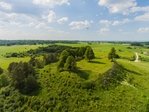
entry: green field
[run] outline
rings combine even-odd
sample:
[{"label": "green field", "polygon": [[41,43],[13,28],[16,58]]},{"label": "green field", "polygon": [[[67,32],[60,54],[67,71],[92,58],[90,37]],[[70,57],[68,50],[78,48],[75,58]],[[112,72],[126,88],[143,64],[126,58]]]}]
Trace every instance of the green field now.
[{"label": "green field", "polygon": [[[9,85],[5,87],[0,88],[0,111],[5,112],[52,112],[114,112],[149,112],[149,65],[148,61],[144,61],[136,62],[128,60],[137,52],[143,58],[147,60],[149,56],[140,53],[148,51],[148,49],[143,47],[133,47],[128,44],[99,43],[92,43],[88,46],[91,46],[95,54],[95,58],[90,63],[84,59],[77,62],[77,67],[79,71],[78,73],[65,71],[63,72],[57,72],[57,62],[47,65],[42,69],[36,69],[37,75],[37,79],[40,85],[40,89],[34,94],[30,95],[25,95],[20,93]],[[105,72],[112,68],[112,66],[115,64],[108,59],[108,54],[113,46],[117,50],[117,54],[122,58],[117,59],[117,63],[122,66],[126,75],[122,81],[120,81],[118,85],[110,87],[106,90],[101,87],[100,82],[103,77]],[[7,68],[11,62],[17,62],[22,61],[26,62],[30,60],[30,57],[16,58],[9,58],[3,57],[8,53],[19,52],[23,52],[27,51],[31,49],[35,49],[41,46],[47,46],[45,45],[17,45],[13,46],[0,46],[0,66],[6,71],[2,74],[8,75],[9,79],[10,77],[7,73]],[[70,44],[58,43],[55,45],[62,45],[76,47],[80,47],[88,45],[87,43]],[[95,87],[91,89],[92,85]]]}]

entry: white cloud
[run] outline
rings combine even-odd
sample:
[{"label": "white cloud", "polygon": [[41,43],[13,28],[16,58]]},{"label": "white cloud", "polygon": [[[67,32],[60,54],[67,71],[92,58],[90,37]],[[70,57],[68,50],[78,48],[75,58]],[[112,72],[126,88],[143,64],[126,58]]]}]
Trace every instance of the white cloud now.
[{"label": "white cloud", "polygon": [[43,22],[35,24],[34,23],[35,27],[36,28],[38,29],[43,28],[47,28],[48,29],[47,25]]},{"label": "white cloud", "polygon": [[55,21],[56,17],[56,16],[55,12],[51,10],[50,12],[49,10],[48,19],[49,24],[50,23],[54,21]]},{"label": "white cloud", "polygon": [[86,20],[84,21],[74,21],[69,24],[69,25],[71,28],[72,29],[79,29],[77,30],[82,29],[88,29],[90,26],[90,22]]},{"label": "white cloud", "polygon": [[138,21],[149,21],[149,13],[145,13],[145,14],[135,17],[135,20]]},{"label": "white cloud", "polygon": [[99,31],[99,33],[103,34],[110,31],[110,29],[108,28],[101,28]]},{"label": "white cloud", "polygon": [[143,27],[145,28],[140,28],[139,27],[138,32],[143,33],[149,33],[149,27]]},{"label": "white cloud", "polygon": [[61,5],[65,4],[69,5],[69,3],[70,5],[69,0],[33,0],[33,3],[39,5],[46,5],[52,7],[56,5]]},{"label": "white cloud", "polygon": [[112,20],[114,21],[110,20],[100,20],[99,23],[105,25],[107,27],[111,26],[109,25],[115,26],[122,25],[127,23],[131,21],[130,20],[126,18],[127,19],[119,20]]},{"label": "white cloud", "polygon": [[43,15],[42,18],[43,19],[47,21],[49,22],[47,23],[51,23],[55,21],[56,21],[56,15],[54,11],[52,10],[50,10],[47,15]]},{"label": "white cloud", "polygon": [[48,29],[48,24],[44,21],[42,21],[38,18],[34,17],[19,13],[11,13],[1,12],[0,10],[0,22],[1,26],[2,26],[7,29],[9,29],[9,27],[16,28],[14,29],[23,28],[37,28],[35,29],[39,28],[37,29],[41,28],[44,29]]},{"label": "white cloud", "polygon": [[135,0],[99,0],[98,4],[101,6],[107,7],[110,13],[121,13],[125,15],[129,13],[131,8],[135,7],[137,4]]},{"label": "white cloud", "polygon": [[131,21],[128,19],[124,19],[120,21],[117,21],[119,20],[113,21],[112,25],[114,26],[126,24],[127,23]]},{"label": "white cloud", "polygon": [[143,7],[133,7],[131,10],[132,13],[139,12],[149,12],[149,6],[145,6]]},{"label": "white cloud", "polygon": [[0,8],[6,10],[11,10],[12,9],[12,5],[8,3],[4,2],[0,2]]},{"label": "white cloud", "polygon": [[56,21],[60,24],[63,24],[68,21],[68,17],[63,17],[59,19]]},{"label": "white cloud", "polygon": [[26,24],[32,21],[34,21],[35,23],[36,19],[35,18],[28,16],[24,14],[11,13],[1,12],[0,10],[0,21],[6,23],[11,24],[15,23],[16,24]]},{"label": "white cloud", "polygon": [[111,21],[107,20],[100,20],[99,23],[104,25],[108,27],[110,24],[111,26]]}]

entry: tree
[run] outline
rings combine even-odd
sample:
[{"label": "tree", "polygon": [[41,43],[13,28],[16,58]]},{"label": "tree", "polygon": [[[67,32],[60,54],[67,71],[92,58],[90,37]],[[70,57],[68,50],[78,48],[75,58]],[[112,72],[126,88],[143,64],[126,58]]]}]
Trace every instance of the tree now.
[{"label": "tree", "polygon": [[19,64],[17,62],[13,62],[9,64],[8,71],[10,72],[15,69],[15,67]]},{"label": "tree", "polygon": [[38,86],[37,87],[38,84],[34,76],[32,75],[28,76],[26,79],[25,77],[24,83],[24,87],[25,93],[29,93],[35,90]]},{"label": "tree", "polygon": [[[9,73],[13,80],[13,83],[16,89],[18,89],[22,92],[27,93],[29,93],[37,88],[38,86],[36,81],[36,87],[35,86],[34,84],[34,88],[33,90],[32,85],[29,86],[27,85],[32,83],[33,80],[35,82],[36,80],[35,75],[35,71],[32,65],[26,62],[23,62],[15,63],[14,62],[10,64],[8,68]],[[30,80],[31,82],[29,82]],[[28,91],[29,90],[31,91]]]},{"label": "tree", "polygon": [[45,54],[43,58],[43,59],[45,63],[45,65],[48,65],[49,64],[57,61],[57,56],[56,55],[51,53],[52,54]]},{"label": "tree", "polygon": [[110,59],[113,63],[115,58],[119,58],[119,55],[116,54],[116,51],[114,47],[112,48],[111,49],[111,50],[109,54],[108,55],[108,59]]},{"label": "tree", "polygon": [[61,54],[59,59],[58,66],[59,67],[57,67],[59,71],[63,70],[64,66],[65,63],[68,56],[70,55],[68,51],[66,50],[64,50]]},{"label": "tree", "polygon": [[82,57],[83,59],[86,49],[86,47],[80,47],[79,49],[78,47],[78,52],[77,53],[78,57]]},{"label": "tree", "polygon": [[95,58],[94,52],[93,51],[91,47],[89,46],[88,46],[85,53],[85,59],[89,61]]},{"label": "tree", "polygon": [[68,56],[67,60],[66,58],[65,69],[67,70],[74,71],[76,68],[76,61],[74,57],[72,56]]}]

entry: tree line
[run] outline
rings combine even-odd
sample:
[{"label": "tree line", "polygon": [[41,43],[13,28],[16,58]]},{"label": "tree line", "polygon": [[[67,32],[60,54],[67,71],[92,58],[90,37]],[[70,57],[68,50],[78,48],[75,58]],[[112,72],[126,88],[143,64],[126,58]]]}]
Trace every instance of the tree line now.
[{"label": "tree line", "polygon": [[64,50],[60,55],[58,65],[57,67],[59,71],[67,70],[68,71],[75,71],[77,67],[76,66],[76,61],[81,59],[85,59],[84,58],[88,61],[90,61],[95,58],[95,56],[93,50],[90,46],[85,46],[87,47],[81,47],[75,51],[70,49],[68,50]]}]

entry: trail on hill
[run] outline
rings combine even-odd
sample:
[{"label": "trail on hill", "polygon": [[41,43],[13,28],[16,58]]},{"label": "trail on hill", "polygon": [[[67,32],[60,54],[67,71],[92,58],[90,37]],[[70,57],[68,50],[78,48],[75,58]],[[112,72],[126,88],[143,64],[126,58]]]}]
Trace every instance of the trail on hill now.
[{"label": "trail on hill", "polygon": [[136,57],[135,62],[139,62],[139,56],[137,52],[135,53]]}]

